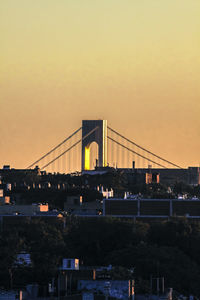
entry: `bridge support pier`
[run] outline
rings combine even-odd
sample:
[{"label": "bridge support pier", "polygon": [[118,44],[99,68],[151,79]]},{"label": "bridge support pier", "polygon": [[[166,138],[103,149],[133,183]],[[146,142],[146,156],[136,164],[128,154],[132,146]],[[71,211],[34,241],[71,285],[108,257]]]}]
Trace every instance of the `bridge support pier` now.
[{"label": "bridge support pier", "polygon": [[107,120],[83,120],[82,123],[82,138],[87,135],[90,131],[96,128],[96,130],[90,134],[84,139],[82,141],[82,171],[85,170],[90,170],[90,146],[92,142],[96,142],[98,145],[98,166],[101,167],[106,167],[107,165]]}]

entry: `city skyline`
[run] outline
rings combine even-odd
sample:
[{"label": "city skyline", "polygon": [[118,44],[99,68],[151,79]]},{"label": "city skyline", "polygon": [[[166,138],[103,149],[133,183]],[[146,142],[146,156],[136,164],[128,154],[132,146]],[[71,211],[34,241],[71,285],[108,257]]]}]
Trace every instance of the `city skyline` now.
[{"label": "city skyline", "polygon": [[0,136],[1,146],[0,165],[8,164],[16,168],[24,168],[80,127],[82,119],[106,119],[110,126],[142,146],[159,155],[184,167],[199,166],[200,132],[200,98],[200,60],[199,56],[200,36],[200,1],[191,0],[155,1],[151,0],[135,1],[74,1],[61,1],[45,0],[40,2],[34,1],[12,1],[2,0],[0,6],[1,55],[0,100],[1,116],[0,120],[1,132]]}]

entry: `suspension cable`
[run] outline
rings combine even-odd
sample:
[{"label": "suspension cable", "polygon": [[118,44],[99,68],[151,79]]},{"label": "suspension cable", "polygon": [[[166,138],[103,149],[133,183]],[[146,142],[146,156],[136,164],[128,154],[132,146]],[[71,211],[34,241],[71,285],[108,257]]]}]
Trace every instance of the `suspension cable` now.
[{"label": "suspension cable", "polygon": [[183,168],[179,166],[161,157],[146,149],[142,147],[134,142],[130,140],[124,136],[120,134],[116,131],[110,127],[108,125],[107,128],[113,132],[127,141],[141,149],[150,154],[156,157],[157,158],[161,159],[161,160],[166,162],[178,168],[182,169]]},{"label": "suspension cable", "polygon": [[72,134],[65,139],[55,147],[48,152],[36,161],[33,163],[28,167],[26,168],[28,169],[32,167],[34,165],[39,162],[54,151],[62,145],[76,134],[83,128],[81,127],[78,129]]},{"label": "suspension cable", "polygon": [[144,159],[156,164],[157,165],[162,167],[165,168],[165,166],[154,161],[150,159],[149,159],[135,151],[131,149],[126,146],[125,146],[122,144],[118,142],[112,138],[108,136],[106,137],[122,147],[131,152],[143,158]]},{"label": "suspension cable", "polygon": [[93,129],[87,134],[82,138],[80,139],[70,147],[63,152],[54,159],[52,160],[41,168],[41,170],[45,168],[58,159],[73,148],[77,145],[82,141],[85,139],[100,127],[98,126]]}]

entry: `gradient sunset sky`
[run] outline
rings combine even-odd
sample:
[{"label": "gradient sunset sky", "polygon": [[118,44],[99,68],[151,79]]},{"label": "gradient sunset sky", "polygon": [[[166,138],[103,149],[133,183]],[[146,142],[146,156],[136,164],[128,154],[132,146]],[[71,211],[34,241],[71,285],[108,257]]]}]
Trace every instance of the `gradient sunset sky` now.
[{"label": "gradient sunset sky", "polygon": [[24,168],[81,126],[82,119],[107,119],[110,126],[142,146],[184,167],[199,166],[200,158],[200,0],[0,0],[0,7],[0,113],[0,169],[5,163],[17,168]]}]

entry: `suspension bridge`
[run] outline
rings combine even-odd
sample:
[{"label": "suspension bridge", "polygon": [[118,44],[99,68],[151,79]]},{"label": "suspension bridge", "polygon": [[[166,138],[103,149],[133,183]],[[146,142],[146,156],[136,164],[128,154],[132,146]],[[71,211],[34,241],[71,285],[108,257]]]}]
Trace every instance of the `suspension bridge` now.
[{"label": "suspension bridge", "polygon": [[82,126],[76,130],[57,145],[55,146],[27,167],[29,169],[38,166],[42,170],[49,172],[69,173],[73,173],[92,170],[96,167],[100,167],[129,168],[171,168],[182,169],[180,166],[143,147],[107,125],[107,120],[82,120]]}]

